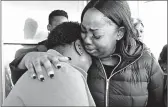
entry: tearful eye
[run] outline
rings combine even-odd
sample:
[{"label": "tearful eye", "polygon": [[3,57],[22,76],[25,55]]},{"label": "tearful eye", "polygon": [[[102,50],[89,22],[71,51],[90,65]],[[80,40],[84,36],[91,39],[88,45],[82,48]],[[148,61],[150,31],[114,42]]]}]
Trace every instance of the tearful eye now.
[{"label": "tearful eye", "polygon": [[98,39],[102,38],[101,37],[99,34],[99,36],[97,35],[93,35],[93,38]]}]

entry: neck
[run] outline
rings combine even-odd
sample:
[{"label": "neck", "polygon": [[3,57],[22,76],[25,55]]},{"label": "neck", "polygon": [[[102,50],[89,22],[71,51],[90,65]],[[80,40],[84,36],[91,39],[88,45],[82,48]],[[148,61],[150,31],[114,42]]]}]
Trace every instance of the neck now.
[{"label": "neck", "polygon": [[100,59],[103,64],[106,65],[114,65],[114,61],[111,57],[108,57]]},{"label": "neck", "polygon": [[115,46],[111,53],[113,53],[108,56],[104,57],[100,59],[104,65],[109,65],[113,66],[117,64],[118,60],[118,58],[110,56],[115,52],[116,48],[116,46]]},{"label": "neck", "polygon": [[101,61],[104,65],[115,66],[119,61],[120,60],[116,57],[114,56],[111,56],[103,58],[100,59]]}]

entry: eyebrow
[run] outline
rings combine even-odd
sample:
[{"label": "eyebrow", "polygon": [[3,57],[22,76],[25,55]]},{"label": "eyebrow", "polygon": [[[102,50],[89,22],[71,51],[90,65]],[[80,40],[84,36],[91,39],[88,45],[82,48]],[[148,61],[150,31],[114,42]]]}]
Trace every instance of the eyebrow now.
[{"label": "eyebrow", "polygon": [[[95,31],[99,29],[95,29],[91,28],[88,30],[93,31]],[[87,29],[81,24],[81,27],[85,30]]]}]

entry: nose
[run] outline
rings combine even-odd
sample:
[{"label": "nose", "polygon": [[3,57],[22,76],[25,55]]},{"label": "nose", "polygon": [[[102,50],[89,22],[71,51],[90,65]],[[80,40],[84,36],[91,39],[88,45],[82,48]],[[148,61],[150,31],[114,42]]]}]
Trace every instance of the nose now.
[{"label": "nose", "polygon": [[84,43],[87,45],[91,45],[92,44],[92,40],[91,37],[92,39],[92,34],[91,33],[87,33],[86,35],[85,33],[85,38],[83,38]]}]

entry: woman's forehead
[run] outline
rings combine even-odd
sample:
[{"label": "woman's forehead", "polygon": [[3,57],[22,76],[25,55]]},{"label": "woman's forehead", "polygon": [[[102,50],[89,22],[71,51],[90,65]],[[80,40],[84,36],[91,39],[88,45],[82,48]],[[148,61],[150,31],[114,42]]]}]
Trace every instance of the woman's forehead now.
[{"label": "woman's forehead", "polygon": [[90,8],[92,9],[88,9],[84,15],[82,23],[82,26],[86,27],[90,27],[97,28],[101,27],[107,24],[109,24],[105,21],[105,17],[104,14],[97,10],[98,9]]}]

